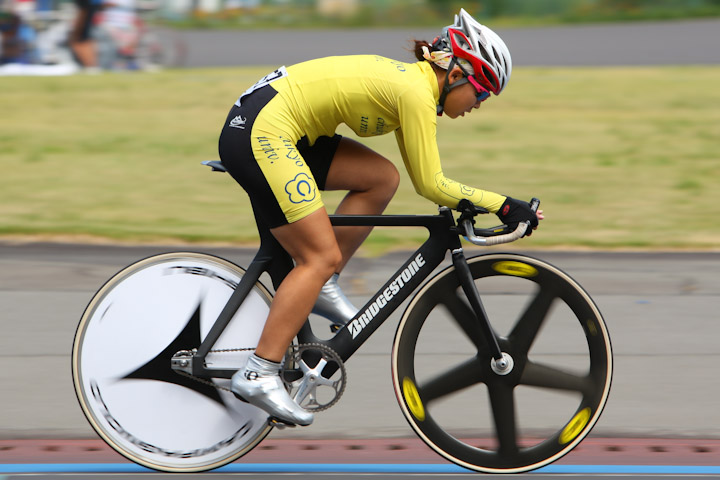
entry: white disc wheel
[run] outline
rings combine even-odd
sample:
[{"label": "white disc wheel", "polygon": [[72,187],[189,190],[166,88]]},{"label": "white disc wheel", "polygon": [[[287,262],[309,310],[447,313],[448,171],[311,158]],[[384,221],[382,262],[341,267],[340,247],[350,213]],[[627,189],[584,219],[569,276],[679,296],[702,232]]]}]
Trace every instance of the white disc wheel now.
[{"label": "white disc wheel", "polygon": [[[230,379],[212,378],[210,386],[171,370],[171,357],[179,351],[198,348],[245,272],[238,266],[214,256],[192,253],[170,253],[151,257],[129,266],[110,279],[92,299],[80,321],[73,346],[72,365],[75,390],[82,409],[92,426],[109,445],[130,460],[150,468],[170,472],[193,472],[213,469],[233,461],[251,450],[270,432],[266,412],[239,400],[229,391]],[[271,295],[258,281],[212,349],[255,348],[270,309]],[[210,368],[238,369],[243,365],[251,350],[207,354],[206,365]]]}]

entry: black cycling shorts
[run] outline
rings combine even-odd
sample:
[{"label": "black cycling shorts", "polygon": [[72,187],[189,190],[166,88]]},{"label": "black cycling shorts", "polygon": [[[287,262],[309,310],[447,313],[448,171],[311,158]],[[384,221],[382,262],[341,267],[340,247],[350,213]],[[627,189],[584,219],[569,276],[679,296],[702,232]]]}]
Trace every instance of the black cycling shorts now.
[{"label": "black cycling shorts", "polygon": [[[232,176],[248,192],[256,217],[271,229],[303,218],[322,206],[320,195],[316,190],[324,190],[331,163],[342,137],[336,134],[332,137],[320,136],[311,147],[306,135],[293,144],[284,138],[288,136],[279,131],[276,136],[264,131],[261,136],[252,130],[256,120],[262,113],[263,108],[276,96],[277,92],[269,84],[243,97],[241,106],[234,105],[228,115],[219,138],[219,154],[222,162]],[[258,137],[268,142],[265,151],[258,144]],[[268,164],[273,164],[277,173],[268,176]],[[265,171],[258,162],[264,162]]]}]

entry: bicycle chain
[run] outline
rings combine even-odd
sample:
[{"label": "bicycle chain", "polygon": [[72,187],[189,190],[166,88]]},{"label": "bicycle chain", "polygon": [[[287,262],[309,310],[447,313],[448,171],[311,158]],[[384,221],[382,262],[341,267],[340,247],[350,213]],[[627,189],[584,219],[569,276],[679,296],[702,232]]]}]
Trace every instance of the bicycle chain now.
[{"label": "bicycle chain", "polygon": [[[172,369],[178,374],[191,379],[199,383],[234,394],[231,389],[220,385],[204,378],[195,376],[181,370]],[[219,349],[211,350],[207,353],[224,353],[255,350],[255,348],[233,348],[231,349]],[[182,350],[177,352],[172,356],[174,357],[180,354],[186,354],[190,359],[196,353],[197,349],[191,350]]]},{"label": "bicycle chain", "polygon": [[[341,371],[342,389],[330,403],[318,408],[312,409],[312,411],[324,411],[333,406],[337,402],[344,392],[347,378],[344,363],[336,352],[327,346],[320,344],[311,343],[305,344],[291,345],[288,349],[285,358],[290,358],[295,359],[295,355],[303,349],[312,349],[324,351],[331,356],[333,361],[337,363]],[[191,379],[197,382],[236,395],[231,389],[215,383],[202,377],[198,377],[180,370],[174,370],[176,373]],[[247,347],[245,348],[238,348],[216,349],[209,350],[208,353],[226,353],[246,351],[254,351],[254,347]],[[182,350],[177,352],[173,357],[184,353],[191,357],[196,353],[196,349],[192,350]],[[279,375],[287,386],[289,384],[284,379],[284,373],[288,371],[284,361]]]}]

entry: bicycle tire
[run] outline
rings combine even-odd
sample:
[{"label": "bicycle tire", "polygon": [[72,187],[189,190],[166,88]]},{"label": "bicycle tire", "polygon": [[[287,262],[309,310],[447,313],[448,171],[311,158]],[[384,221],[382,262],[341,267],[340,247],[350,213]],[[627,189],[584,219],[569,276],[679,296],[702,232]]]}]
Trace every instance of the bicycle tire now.
[{"label": "bicycle tire", "polygon": [[[483,299],[502,351],[509,353],[514,362],[513,370],[504,376],[494,372],[480,329],[475,327],[476,318],[462,292],[454,267],[448,267],[427,282],[410,302],[398,325],[392,351],[392,377],[395,393],[404,416],[417,435],[431,448],[450,461],[471,470],[488,473],[521,473],[539,468],[557,460],[577,446],[598,421],[609,395],[612,376],[612,349],[606,324],[590,296],[569,275],[541,260],[519,254],[486,254],[467,259],[470,269]],[[498,323],[509,326],[507,336],[497,335]],[[515,290],[520,287],[527,303],[517,302]]]},{"label": "bicycle tire", "polygon": [[[200,383],[171,369],[169,360],[177,351],[197,348],[245,272],[241,267],[218,257],[199,253],[179,252],[153,256],[130,265],[111,278],[93,297],[79,322],[72,350],[72,369],[74,388],[82,410],[92,427],[108,445],[135,463],[164,472],[196,472],[214,469],[233,461],[250,451],[272,430],[265,412],[235,398],[232,393],[216,386],[229,388],[230,379],[211,379],[215,386]],[[258,281],[213,348],[255,347],[265,322],[272,294]],[[251,351],[208,353],[206,363],[221,368],[240,368]]]}]

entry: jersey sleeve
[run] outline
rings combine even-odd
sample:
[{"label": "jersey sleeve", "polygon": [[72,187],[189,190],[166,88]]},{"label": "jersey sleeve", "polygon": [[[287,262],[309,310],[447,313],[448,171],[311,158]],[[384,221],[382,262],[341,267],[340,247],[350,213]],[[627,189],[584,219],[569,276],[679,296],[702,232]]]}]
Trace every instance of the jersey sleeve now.
[{"label": "jersey sleeve", "polygon": [[398,99],[398,111],[400,126],[395,132],[398,145],[407,171],[417,193],[437,204],[453,208],[463,199],[468,199],[475,205],[485,208],[492,213],[497,212],[507,197],[492,192],[470,187],[445,177],[442,170],[436,137],[437,120],[436,107],[432,101],[432,97],[426,100],[427,96],[419,95],[412,91],[405,91]]}]

